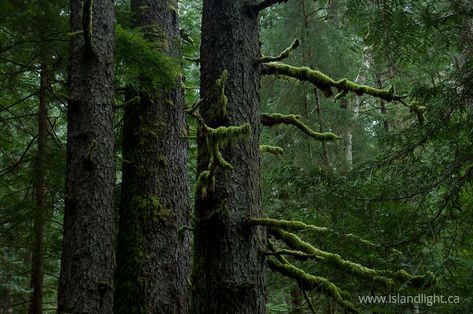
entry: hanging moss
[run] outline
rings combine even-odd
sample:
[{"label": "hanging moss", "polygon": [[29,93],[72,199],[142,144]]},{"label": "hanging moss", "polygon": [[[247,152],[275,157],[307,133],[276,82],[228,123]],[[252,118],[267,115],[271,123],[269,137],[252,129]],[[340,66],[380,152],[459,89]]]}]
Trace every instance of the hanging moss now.
[{"label": "hanging moss", "polygon": [[309,81],[324,93],[327,98],[333,96],[332,88],[337,89],[339,93],[344,91],[346,92],[352,92],[360,96],[366,94],[380,98],[389,102],[400,97],[395,95],[393,86],[387,90],[379,89],[368,86],[355,83],[344,78],[340,80],[336,81],[325,74],[317,70],[311,69],[307,67],[297,67],[278,62],[271,62],[260,65],[261,73],[265,75],[281,75],[295,78],[301,81]]},{"label": "hanging moss", "polygon": [[284,153],[284,149],[280,147],[276,146],[264,145],[260,145],[259,148],[260,152],[263,153],[270,153],[276,155],[281,155]]},{"label": "hanging moss", "polygon": [[228,99],[226,95],[225,94],[225,85],[228,78],[228,72],[225,68],[222,73],[220,78],[216,80],[215,87],[216,85],[218,97],[217,98],[217,107],[218,115],[223,118],[227,116],[227,111]]},{"label": "hanging moss", "polygon": [[329,132],[319,133],[321,132],[316,132],[311,129],[305,124],[301,121],[302,117],[298,115],[290,114],[291,115],[286,115],[278,113],[269,114],[263,113],[261,116],[261,121],[263,125],[268,126],[272,126],[280,124],[293,125],[312,138],[319,141],[333,141],[341,138],[333,133]]},{"label": "hanging moss", "polygon": [[248,139],[251,133],[251,128],[248,122],[244,124],[239,126],[221,126],[217,128],[206,127],[206,135],[211,145],[215,144],[219,144],[224,145],[230,142],[240,139]]},{"label": "hanging moss", "polygon": [[316,289],[331,297],[344,308],[349,311],[355,313],[360,313],[351,302],[343,297],[347,297],[347,293],[342,293],[341,289],[325,278],[312,275],[305,273],[303,270],[296,267],[289,263],[282,263],[274,259],[269,258],[268,261],[268,267],[273,270],[278,272],[285,276],[296,280],[299,284],[301,289],[310,291],[311,290]]}]

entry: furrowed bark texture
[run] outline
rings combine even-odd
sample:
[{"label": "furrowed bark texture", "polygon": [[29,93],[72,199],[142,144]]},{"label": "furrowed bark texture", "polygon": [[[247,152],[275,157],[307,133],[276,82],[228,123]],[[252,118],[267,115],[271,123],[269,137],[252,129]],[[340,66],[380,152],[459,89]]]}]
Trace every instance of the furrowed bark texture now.
[{"label": "furrowed bark texture", "polygon": [[114,260],[113,245],[114,214],[112,201],[114,182],[113,86],[114,16],[113,0],[94,0],[90,22],[82,19],[83,7],[89,6],[90,1],[72,0],[70,26],[72,33],[81,32],[83,25],[90,25],[92,45],[86,48],[84,33],[71,37],[70,51],[68,125],[67,164],[63,247],[59,294],[59,313],[112,313]]},{"label": "furrowed bark texture", "polygon": [[[214,192],[210,189],[205,197],[197,190],[196,201],[196,221],[194,237],[194,260],[192,282],[192,313],[217,314],[246,313],[250,314],[265,313],[265,259],[259,252],[265,238],[265,233],[259,228],[250,228],[246,222],[249,217],[259,217],[261,213],[259,175],[260,171],[259,148],[260,120],[259,75],[254,62],[260,55],[258,27],[257,17],[244,8],[245,1],[225,0],[204,0],[203,5],[201,59],[201,97],[205,99],[200,109],[203,118],[210,127],[250,124],[252,131],[249,139],[230,143],[221,149],[223,156],[235,169],[225,171],[218,167],[216,174],[216,182]],[[224,118],[218,113],[215,83],[225,69],[229,72],[224,92],[228,96],[227,114]],[[198,137],[198,169],[199,173],[207,169],[209,162],[209,153],[202,131]],[[253,0],[245,4],[254,4]]]},{"label": "furrowed bark texture", "polygon": [[[139,91],[127,88],[127,99],[140,95],[140,102],[125,107],[123,139],[123,177],[118,242],[116,288],[114,313],[130,314],[135,313],[189,313],[189,288],[191,253],[190,241],[187,233],[178,233],[179,228],[190,224],[190,208],[186,165],[187,157],[186,122],[183,90],[178,77],[175,87],[169,90],[151,87],[150,78],[142,78],[142,85]],[[132,0],[131,4],[135,17],[135,26],[142,28],[148,38],[162,44],[163,51],[173,56],[177,56],[179,52],[179,31],[177,19],[177,0]]]},{"label": "furrowed bark texture", "polygon": [[41,66],[40,79],[38,117],[38,131],[37,150],[35,160],[33,177],[34,183],[34,196],[35,210],[33,216],[33,237],[31,282],[32,292],[29,314],[42,314],[43,296],[44,264],[44,232],[46,220],[46,147],[48,132],[48,120],[47,98],[46,91],[48,86],[47,73],[47,68],[44,64]]}]

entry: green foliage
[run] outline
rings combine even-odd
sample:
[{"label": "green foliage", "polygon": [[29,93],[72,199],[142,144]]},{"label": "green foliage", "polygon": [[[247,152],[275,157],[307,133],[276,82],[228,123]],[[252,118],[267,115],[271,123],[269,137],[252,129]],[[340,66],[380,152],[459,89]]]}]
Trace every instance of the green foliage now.
[{"label": "green foliage", "polygon": [[142,86],[150,90],[154,88],[165,89],[172,87],[175,83],[178,75],[180,75],[179,67],[177,65],[178,60],[173,60],[172,58],[161,52],[162,47],[156,42],[151,42],[145,38],[144,34],[138,30],[132,30],[124,28],[120,24],[116,24],[115,30],[116,34],[116,48],[115,48],[117,68],[117,75],[137,88],[139,84],[143,84],[143,82],[150,82],[151,86]]}]

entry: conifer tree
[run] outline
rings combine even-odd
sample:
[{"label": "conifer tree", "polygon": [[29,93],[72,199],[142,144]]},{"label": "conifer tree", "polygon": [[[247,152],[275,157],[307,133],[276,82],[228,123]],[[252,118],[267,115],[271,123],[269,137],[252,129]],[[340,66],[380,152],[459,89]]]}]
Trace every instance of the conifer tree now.
[{"label": "conifer tree", "polygon": [[[174,77],[165,85],[156,85],[148,73],[141,73],[136,81],[127,86],[123,133],[123,178],[121,190],[120,219],[118,238],[117,265],[114,313],[187,313],[189,304],[188,291],[188,282],[190,274],[191,250],[188,233],[183,228],[189,224],[190,212],[186,163],[187,159],[187,133],[183,90],[180,76]],[[131,0],[133,23],[136,29],[143,34],[146,40],[158,47],[153,53],[165,54],[175,59],[173,66],[177,68],[180,46],[177,7],[177,0]]]},{"label": "conifer tree", "polygon": [[70,4],[70,54],[68,112],[67,163],[63,247],[61,265],[58,313],[112,313],[114,260],[113,238],[114,226],[113,191],[115,181],[113,121],[114,69],[114,13],[113,0],[73,0]]}]

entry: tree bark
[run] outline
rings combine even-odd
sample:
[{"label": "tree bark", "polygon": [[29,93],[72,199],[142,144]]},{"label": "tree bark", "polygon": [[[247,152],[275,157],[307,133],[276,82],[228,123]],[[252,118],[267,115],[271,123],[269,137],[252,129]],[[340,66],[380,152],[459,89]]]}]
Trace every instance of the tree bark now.
[{"label": "tree bark", "polygon": [[35,204],[33,216],[33,234],[31,283],[32,291],[31,301],[29,313],[34,314],[42,314],[44,267],[44,233],[46,218],[46,149],[46,145],[48,133],[48,117],[47,100],[48,74],[47,65],[41,64],[39,95],[38,118],[38,128],[37,149],[33,171],[34,189],[34,202]]},{"label": "tree bark", "polygon": [[58,313],[112,313],[113,295],[113,288],[112,284],[114,268],[113,233],[114,225],[113,194],[115,173],[114,162],[113,110],[114,44],[114,9],[112,0],[71,0],[70,26],[72,35],[70,46],[69,91],[66,186],[63,248],[60,280]]},{"label": "tree bark", "polygon": [[[258,24],[258,16],[244,5],[253,5],[257,1],[211,0],[204,0],[203,5],[201,59],[201,96],[204,100],[200,108],[201,115],[209,127],[242,125],[249,122],[252,132],[248,139],[230,143],[221,149],[222,155],[235,169],[225,171],[218,168],[215,177],[215,188],[204,196],[198,191],[196,198],[196,220],[194,238],[194,260],[192,280],[192,313],[252,314],[265,313],[265,257],[259,252],[266,236],[262,228],[251,228],[247,223],[248,218],[261,216],[259,139],[261,126],[259,93],[260,77],[254,62],[260,55]],[[224,70],[228,70],[228,78],[225,89],[228,99],[227,114],[223,116],[218,114],[215,85]],[[209,153],[202,131],[198,133],[198,173],[205,171],[209,164]]]},{"label": "tree bark", "polygon": [[[120,211],[120,224],[118,236],[117,267],[114,313],[189,313],[189,291],[188,283],[191,267],[191,248],[189,238],[186,234],[178,231],[190,222],[190,209],[186,163],[187,159],[186,120],[184,109],[184,96],[179,77],[172,89],[151,88],[151,78],[143,77],[138,92],[128,86],[126,98],[130,99],[140,95],[140,102],[125,107],[123,138],[123,178]],[[147,36],[163,43],[163,51],[175,57],[179,54],[179,31],[177,19],[177,0],[131,0],[131,6],[135,16],[135,26],[142,28]]]}]

